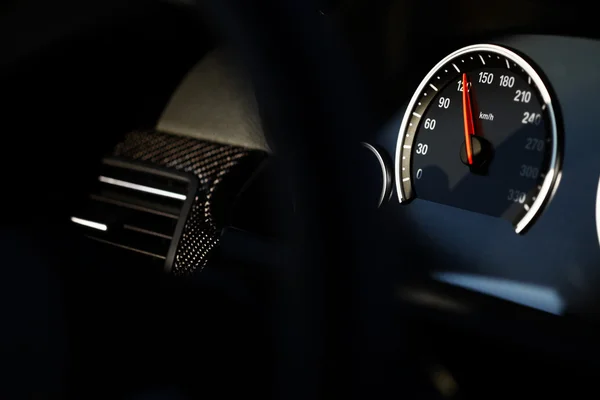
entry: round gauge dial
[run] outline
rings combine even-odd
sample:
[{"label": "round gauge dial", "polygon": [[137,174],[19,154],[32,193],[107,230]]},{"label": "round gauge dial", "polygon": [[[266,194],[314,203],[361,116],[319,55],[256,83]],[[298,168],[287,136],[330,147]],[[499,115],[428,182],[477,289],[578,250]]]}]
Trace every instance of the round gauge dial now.
[{"label": "round gauge dial", "polygon": [[401,203],[417,198],[506,219],[514,225],[517,233],[523,233],[549,200],[559,172],[559,151],[560,139],[555,111],[550,93],[540,76],[529,62],[512,51],[497,45],[483,44],[466,47],[451,54],[435,66],[421,83],[409,104],[400,129],[397,145],[395,166],[397,191]]}]

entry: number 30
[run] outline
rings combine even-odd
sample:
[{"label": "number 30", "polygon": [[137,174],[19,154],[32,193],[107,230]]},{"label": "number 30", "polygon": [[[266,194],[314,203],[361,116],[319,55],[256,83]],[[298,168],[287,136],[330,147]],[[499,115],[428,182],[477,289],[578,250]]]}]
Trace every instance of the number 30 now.
[{"label": "number 30", "polygon": [[417,146],[416,150],[416,154],[424,155],[427,153],[428,149],[428,145],[426,144],[418,143]]}]

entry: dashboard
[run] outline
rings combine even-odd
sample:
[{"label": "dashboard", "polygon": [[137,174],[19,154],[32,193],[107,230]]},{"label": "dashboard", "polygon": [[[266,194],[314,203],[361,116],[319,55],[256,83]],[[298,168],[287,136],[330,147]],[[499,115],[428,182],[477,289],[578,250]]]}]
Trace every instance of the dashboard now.
[{"label": "dashboard", "polygon": [[[473,386],[504,388],[509,376],[531,381],[531,370],[551,373],[538,381],[549,390],[548,382],[566,372],[577,375],[579,358],[595,364],[595,335],[600,320],[600,164],[596,94],[600,90],[600,37],[595,14],[575,3],[547,4],[541,0],[508,0],[484,7],[475,2],[327,1],[314,14],[348,43],[348,64],[354,68],[345,84],[365,113],[346,112],[349,129],[331,134],[326,124],[296,128],[307,153],[320,159],[307,167],[305,187],[331,197],[322,205],[334,214],[353,201],[335,194],[354,194],[368,203],[359,215],[341,212],[330,220],[301,222],[329,226],[316,253],[333,257],[303,264],[303,256],[290,260],[286,245],[290,227],[304,204],[293,197],[293,176],[280,163],[275,139],[283,140],[268,123],[268,100],[279,99],[243,68],[250,59],[199,16],[192,1],[97,2],[83,7],[71,0],[48,4],[34,0],[5,5],[12,13],[2,16],[5,41],[0,94],[7,101],[3,115],[8,223],[35,243],[23,248],[27,256],[14,264],[36,264],[45,255],[65,278],[66,297],[76,339],[72,380],[86,396],[89,388],[114,397],[113,389],[124,382],[133,389],[148,383],[191,381],[199,392],[271,389],[267,377],[289,356],[306,360],[296,322],[344,357],[357,349],[361,367],[373,382],[389,380],[394,391],[399,379],[424,369],[429,379],[440,365],[467,371]],[[341,159],[330,155],[336,144],[363,156],[349,190],[335,188],[326,169]],[[363,240],[356,259],[344,241],[338,250],[335,236]],[[321,64],[296,64],[303,79],[319,75]],[[407,344],[418,366],[405,369],[401,360],[413,360],[398,352]],[[22,274],[25,290],[31,286],[32,269],[9,268]],[[346,107],[317,98],[344,120]],[[313,288],[325,274],[327,295],[300,288]],[[314,88],[300,80],[290,87],[320,90],[328,85],[318,80]],[[14,285],[23,300],[4,302],[30,304],[29,292]],[[301,96],[283,86],[276,88],[302,105]],[[327,116],[293,115],[311,121],[306,126]],[[306,286],[296,285],[296,276],[307,274]],[[313,317],[323,321],[323,327],[308,324]],[[275,109],[284,112],[290,104],[283,101]],[[345,342],[358,326],[362,333]],[[312,196],[315,211],[322,199]]]},{"label": "dashboard", "polygon": [[[575,314],[595,318],[599,306],[596,289],[600,283],[600,256],[597,227],[597,196],[600,167],[595,149],[600,143],[594,96],[600,85],[600,42],[586,39],[554,36],[518,35],[497,38],[485,44],[467,47],[448,56],[427,74],[414,96],[372,142],[393,161],[385,165],[395,180],[393,199],[381,206],[381,213],[409,222],[415,241],[430,243],[434,249],[422,265],[435,279],[487,293],[555,314]],[[449,70],[451,77],[435,87],[437,76]],[[378,181],[390,185],[389,177],[378,177]],[[473,149],[466,149],[469,138]],[[470,88],[462,92],[463,83]]]}]

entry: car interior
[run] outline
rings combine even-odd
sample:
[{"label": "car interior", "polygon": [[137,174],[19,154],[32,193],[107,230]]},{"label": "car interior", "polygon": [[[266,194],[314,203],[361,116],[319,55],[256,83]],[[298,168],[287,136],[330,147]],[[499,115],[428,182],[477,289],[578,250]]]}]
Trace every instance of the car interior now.
[{"label": "car interior", "polygon": [[0,5],[0,128],[3,140],[2,174],[4,210],[0,233],[4,261],[0,270],[0,389],[1,399],[224,399],[248,397],[282,399],[377,399],[381,398],[460,399],[565,396],[572,398],[595,393],[600,364],[600,160],[593,144],[600,141],[596,91],[600,91],[600,26],[592,4],[577,1],[505,0],[496,2],[412,0],[137,0],[71,1],[9,0]]}]

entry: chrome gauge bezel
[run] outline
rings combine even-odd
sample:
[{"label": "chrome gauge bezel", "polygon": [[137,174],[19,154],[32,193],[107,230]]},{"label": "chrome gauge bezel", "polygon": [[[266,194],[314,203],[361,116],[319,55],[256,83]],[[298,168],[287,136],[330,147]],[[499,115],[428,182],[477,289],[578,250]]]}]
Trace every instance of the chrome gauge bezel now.
[{"label": "chrome gauge bezel", "polygon": [[540,214],[551,199],[560,172],[561,146],[562,142],[558,129],[557,117],[551,94],[543,79],[533,66],[521,56],[511,50],[499,45],[489,44],[477,44],[462,48],[448,55],[432,68],[419,85],[407,106],[400,128],[397,141],[394,166],[396,188],[400,204],[412,200],[412,196],[405,193],[403,181],[407,181],[412,184],[412,167],[408,166],[402,170],[402,160],[406,153],[412,150],[404,148],[410,121],[416,108],[416,103],[425,89],[433,84],[433,77],[441,68],[458,58],[469,54],[481,52],[494,53],[513,62],[530,76],[540,95],[543,108],[547,115],[552,143],[550,154],[549,166],[538,193],[535,199],[521,219],[514,223],[515,233],[522,234]]}]

